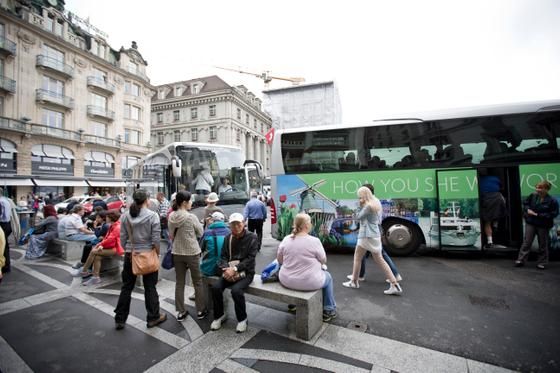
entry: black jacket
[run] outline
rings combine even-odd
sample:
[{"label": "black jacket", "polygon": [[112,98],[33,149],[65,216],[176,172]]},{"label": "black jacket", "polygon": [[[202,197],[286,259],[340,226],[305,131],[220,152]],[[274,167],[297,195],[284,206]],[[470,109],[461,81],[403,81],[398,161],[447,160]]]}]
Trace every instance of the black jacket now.
[{"label": "black jacket", "polygon": [[[245,271],[247,275],[255,275],[255,260],[258,250],[258,238],[256,234],[245,229],[242,237],[238,239],[230,234],[225,237],[224,244],[218,266],[220,269],[229,267],[228,263],[233,260],[239,260],[240,262],[237,266],[239,272]],[[230,236],[231,238],[232,247],[231,252],[232,254],[230,258]]]},{"label": "black jacket", "polygon": [[[537,193],[532,193],[523,201],[523,210],[526,223],[539,227],[546,228],[551,228],[553,225],[553,221],[559,212],[559,205],[555,198],[547,195],[541,203],[540,198]],[[527,215],[528,208],[532,210],[538,214],[538,216]]]}]

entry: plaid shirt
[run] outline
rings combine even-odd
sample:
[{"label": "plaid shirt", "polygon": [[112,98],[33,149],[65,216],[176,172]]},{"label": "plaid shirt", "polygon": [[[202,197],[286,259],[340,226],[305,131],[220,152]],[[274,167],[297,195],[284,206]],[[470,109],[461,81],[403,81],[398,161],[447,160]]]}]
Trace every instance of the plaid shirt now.
[{"label": "plaid shirt", "polygon": [[168,211],[170,206],[170,202],[166,199],[164,198],[162,202],[160,202],[159,207],[159,214],[160,218],[167,218]]}]

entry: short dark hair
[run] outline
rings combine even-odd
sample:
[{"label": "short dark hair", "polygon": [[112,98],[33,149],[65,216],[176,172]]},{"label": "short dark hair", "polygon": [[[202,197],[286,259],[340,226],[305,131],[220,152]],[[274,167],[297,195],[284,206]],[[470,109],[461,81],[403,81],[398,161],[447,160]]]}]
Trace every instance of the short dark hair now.
[{"label": "short dark hair", "polygon": [[77,204],[73,206],[71,212],[73,213],[77,213],[84,210],[84,207],[82,205],[78,204]]},{"label": "short dark hair", "polygon": [[106,216],[113,222],[114,222],[118,221],[121,215],[119,211],[116,209],[112,209],[106,212]]},{"label": "short dark hair", "polygon": [[368,188],[372,193],[372,194],[376,194],[374,192],[374,187],[373,185],[369,183],[365,183],[364,185],[363,183],[363,186]]}]

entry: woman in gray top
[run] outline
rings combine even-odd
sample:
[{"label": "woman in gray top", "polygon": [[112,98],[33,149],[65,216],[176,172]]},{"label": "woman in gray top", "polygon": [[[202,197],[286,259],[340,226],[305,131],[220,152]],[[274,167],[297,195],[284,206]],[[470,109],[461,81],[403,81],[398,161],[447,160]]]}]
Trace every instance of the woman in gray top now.
[{"label": "woman in gray top", "polygon": [[37,259],[43,256],[45,253],[49,242],[58,236],[57,230],[58,226],[58,220],[56,212],[52,205],[46,205],[43,209],[44,218],[40,223],[35,226],[35,231],[31,236],[25,256],[26,259]]},{"label": "woman in gray top", "polygon": [[[125,250],[125,254],[122,275],[123,284],[115,312],[116,329],[120,330],[124,328],[129,312],[131,300],[131,294],[136,282],[136,277],[133,273],[131,255],[132,250],[137,251],[144,251],[155,250],[159,254],[161,228],[158,214],[148,209],[149,198],[146,190],[138,189],[133,193],[133,201],[128,212],[121,217],[121,228],[120,233],[121,245]],[[158,277],[158,271],[143,276],[145,303],[147,313],[147,327],[152,328],[166,321],[166,314],[160,312],[159,300],[156,288]]]}]

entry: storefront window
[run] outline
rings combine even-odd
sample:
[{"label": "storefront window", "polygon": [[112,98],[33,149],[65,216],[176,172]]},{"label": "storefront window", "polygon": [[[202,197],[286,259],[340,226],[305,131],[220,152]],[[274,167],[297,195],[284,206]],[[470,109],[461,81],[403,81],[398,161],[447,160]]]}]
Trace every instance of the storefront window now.
[{"label": "storefront window", "polygon": [[17,166],[16,163],[16,158],[17,152],[15,143],[5,139],[0,138],[0,172],[7,173],[16,173]]}]

